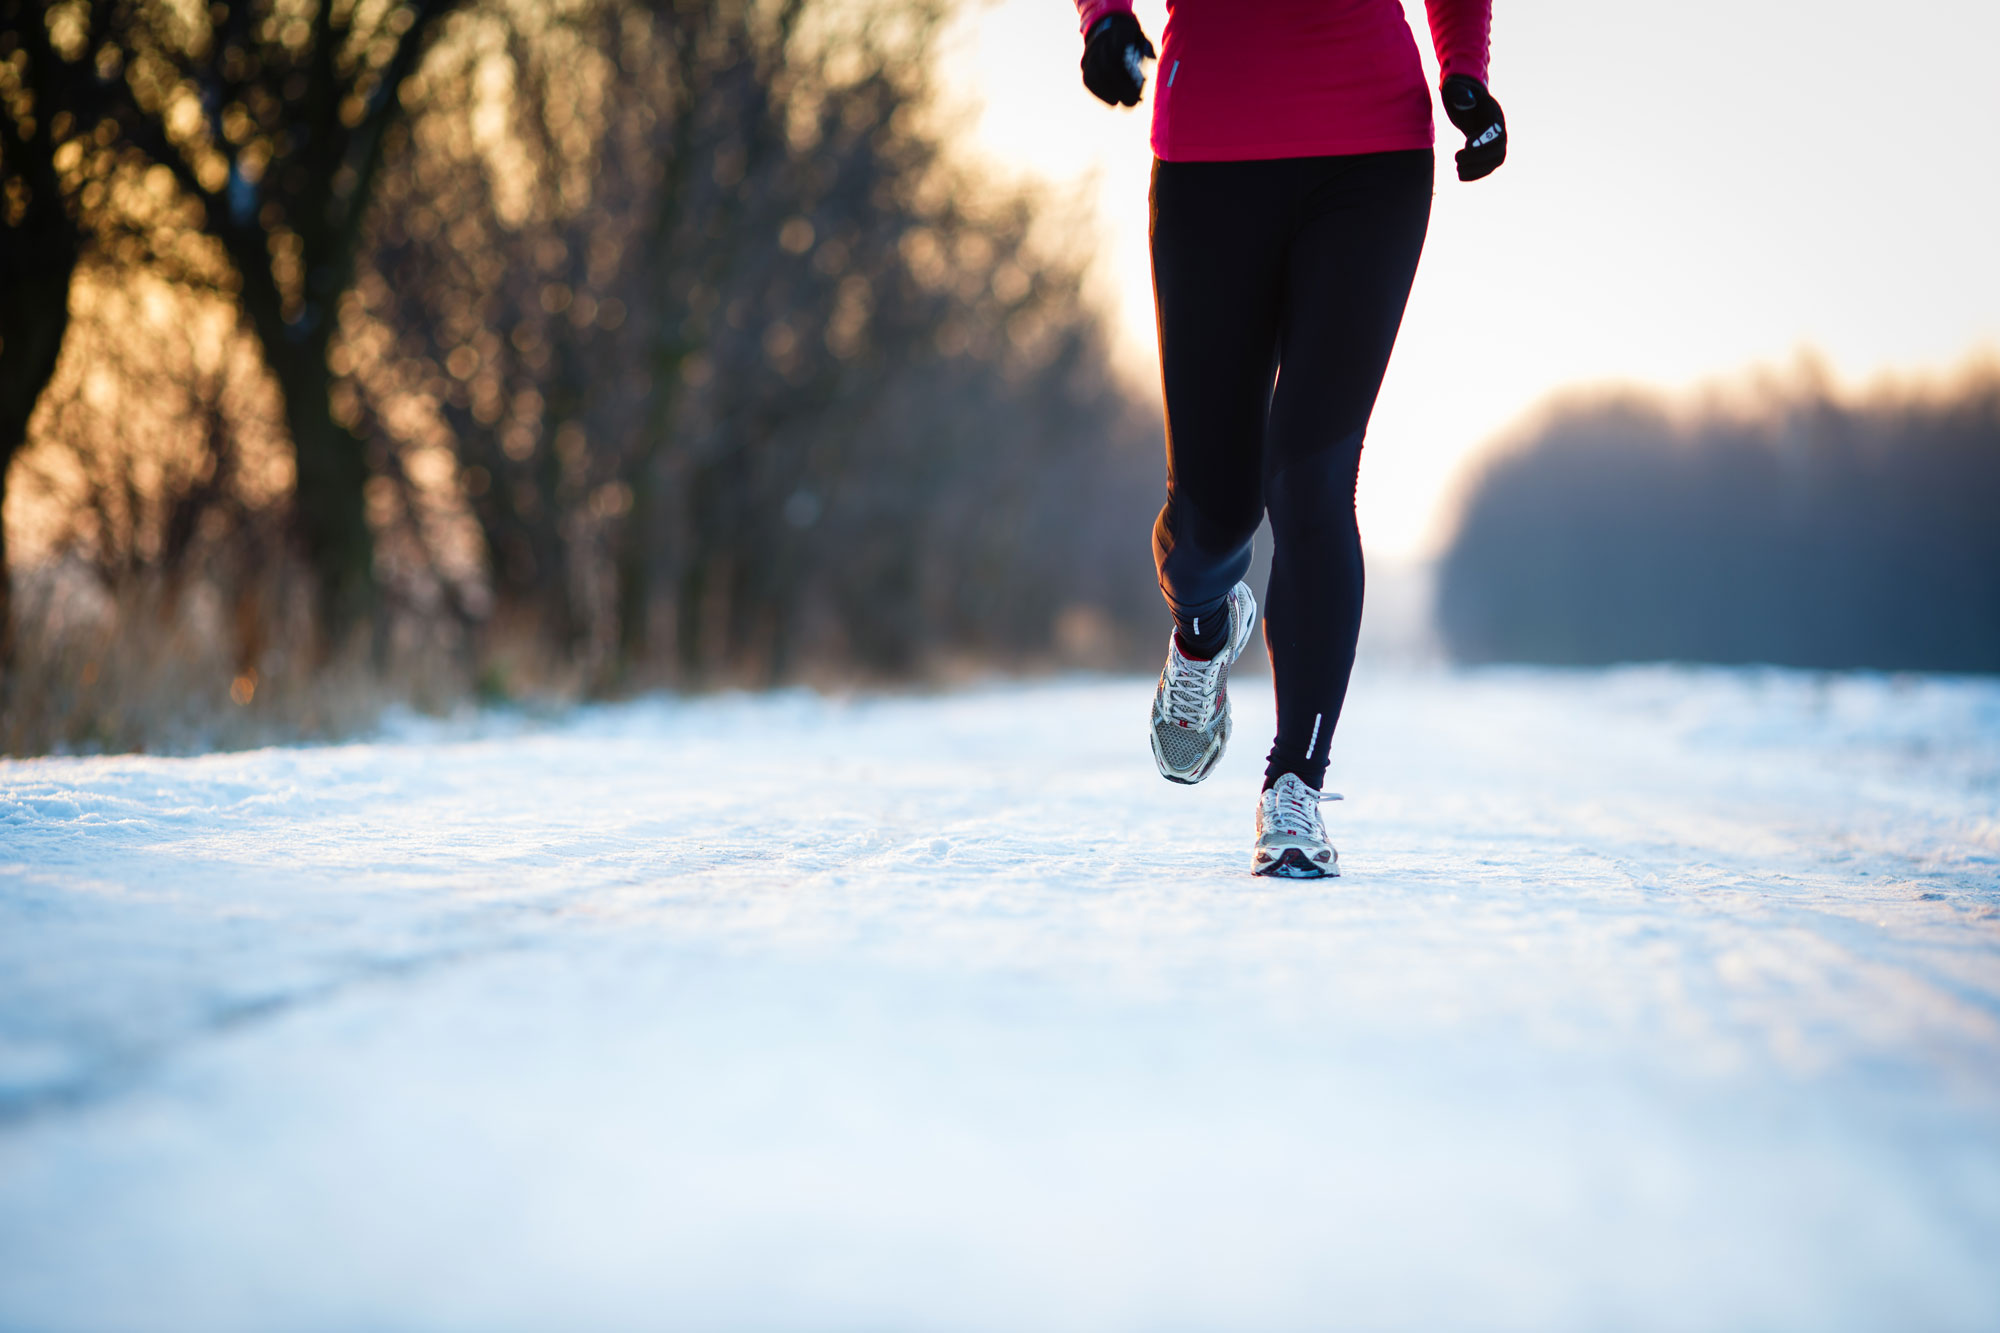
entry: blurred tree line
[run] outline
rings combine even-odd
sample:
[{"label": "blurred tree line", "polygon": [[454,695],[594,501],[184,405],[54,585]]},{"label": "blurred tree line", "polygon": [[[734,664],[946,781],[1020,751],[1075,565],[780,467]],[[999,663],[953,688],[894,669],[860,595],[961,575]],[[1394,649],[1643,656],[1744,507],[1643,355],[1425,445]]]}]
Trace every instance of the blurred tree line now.
[{"label": "blurred tree line", "polygon": [[0,459],[9,523],[36,550],[37,598],[0,597],[17,749],[26,709],[62,711],[93,668],[55,650],[69,623],[195,625],[239,703],[276,669],[309,673],[364,643],[378,673],[416,650],[449,653],[465,675],[599,693],[648,682],[774,681],[816,670],[904,673],[944,657],[1116,656],[1126,626],[1155,608],[1142,534],[1157,491],[1157,417],[1121,392],[1081,286],[1080,217],[978,179],[944,150],[932,74],[944,0],[0,0]]},{"label": "blurred tree line", "polygon": [[1880,389],[1859,401],[1842,401],[1810,366],[1792,380],[1686,408],[1634,394],[1558,405],[1524,443],[1495,459],[1477,477],[1440,573],[1439,619],[1448,647],[1458,660],[1587,664],[1656,659],[1892,670],[2000,671],[2000,367],[1988,362],[1940,389]]}]

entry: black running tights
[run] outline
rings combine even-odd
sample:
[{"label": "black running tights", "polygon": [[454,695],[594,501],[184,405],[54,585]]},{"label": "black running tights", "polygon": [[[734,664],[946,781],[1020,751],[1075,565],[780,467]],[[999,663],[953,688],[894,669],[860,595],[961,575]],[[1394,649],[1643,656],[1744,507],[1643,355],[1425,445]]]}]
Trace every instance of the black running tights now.
[{"label": "black running tights", "polygon": [[1277,700],[1277,736],[1268,761],[1266,786],[1288,771],[1319,788],[1352,668],[1362,609],[1364,572],[1353,501],[1363,438],[1401,320],[1427,229],[1432,193],[1432,154],[1416,151],[1236,162],[1155,162],[1150,233],[1167,423],[1168,497],[1153,530],[1159,581],[1185,643],[1212,640],[1230,589],[1248,571],[1254,534],[1267,511],[1274,536],[1273,565],[1262,613]]}]

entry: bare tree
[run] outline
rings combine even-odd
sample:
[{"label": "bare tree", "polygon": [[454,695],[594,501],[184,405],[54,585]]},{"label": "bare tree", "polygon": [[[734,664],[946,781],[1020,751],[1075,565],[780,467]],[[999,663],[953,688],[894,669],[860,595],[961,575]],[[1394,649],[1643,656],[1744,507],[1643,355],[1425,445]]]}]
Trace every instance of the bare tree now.
[{"label": "bare tree", "polygon": [[325,621],[336,639],[370,608],[374,592],[373,543],[364,496],[369,473],[365,442],[336,417],[328,359],[340,299],[353,283],[362,226],[381,166],[386,132],[402,117],[400,90],[457,0],[218,0],[208,6],[133,5],[118,27],[134,119],[132,138],[200,204],[202,225],[225,249],[238,276],[240,305],[284,396],[285,416],[298,464],[294,523],[319,580]]},{"label": "bare tree", "polygon": [[[718,0],[600,1],[552,13],[489,9],[468,21],[492,29],[445,52],[426,74],[409,138],[385,174],[381,220],[367,263],[356,343],[396,355],[355,355],[378,418],[436,416],[454,442],[467,504],[482,530],[499,621],[533,626],[596,690],[647,677],[781,679],[805,656],[886,671],[910,670],[947,624],[995,649],[1045,647],[1066,598],[1014,592],[1004,556],[1024,523],[1043,529],[1048,585],[1082,587],[1052,571],[1121,516],[1143,531],[1155,448],[1110,370],[1074,264],[1028,243],[1042,203],[977,184],[949,163],[918,111],[942,7],[739,6]],[[1054,518],[1088,502],[1100,517],[1082,525]],[[1121,584],[1151,596],[1141,557]],[[478,106],[482,81],[506,89],[505,102]],[[483,142],[465,131],[477,115],[490,130]]]},{"label": "bare tree", "polygon": [[[1158,616],[1142,540],[1158,483],[1157,420],[1113,376],[1074,255],[1045,245],[1052,201],[980,180],[939,141],[928,79],[947,0],[469,0],[459,12],[413,0],[248,0],[197,7],[156,0],[70,0],[41,12],[49,49],[91,78],[109,110],[62,126],[53,167],[87,282],[192,299],[235,331],[188,348],[147,320],[71,343],[91,365],[43,394],[33,474],[68,569],[89,568],[119,617],[249,583],[234,572],[309,557],[322,619],[320,654],[372,606],[380,677],[418,640],[447,673],[526,660],[545,686],[601,694],[651,683],[766,682],[831,671],[906,674],[956,654],[1026,662],[1049,654],[1081,622],[1112,630]],[[244,438],[289,458],[281,491],[245,489]],[[37,132],[25,57],[0,67],[20,136]],[[206,360],[221,345],[256,348],[262,408],[246,417],[246,371]],[[108,730],[73,712],[80,735],[139,735],[127,709]],[[116,410],[113,400],[173,406],[162,423]],[[199,653],[206,681],[227,638],[216,630]],[[47,681],[68,680],[74,653],[41,662]],[[248,680],[256,635],[225,657]],[[288,646],[314,636],[287,611]],[[101,403],[78,388],[91,376],[111,387]]]}]

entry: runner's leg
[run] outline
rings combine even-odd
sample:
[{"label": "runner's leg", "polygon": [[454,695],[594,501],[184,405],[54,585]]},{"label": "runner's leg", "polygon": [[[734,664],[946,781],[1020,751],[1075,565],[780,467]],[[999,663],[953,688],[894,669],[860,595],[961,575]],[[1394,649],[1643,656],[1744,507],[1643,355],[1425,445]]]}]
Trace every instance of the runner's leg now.
[{"label": "runner's leg", "polygon": [[1252,540],[1262,518],[1261,455],[1276,358],[1285,279],[1285,238],[1293,221],[1297,160],[1252,162],[1155,162],[1150,234],[1167,427],[1168,496],[1153,529],[1159,584],[1173,614],[1184,653],[1212,657],[1226,632],[1226,598],[1249,567]]},{"label": "runner's leg", "polygon": [[1364,572],[1354,501],[1363,438],[1403,314],[1426,232],[1432,193],[1432,154],[1418,150],[1320,159],[1289,245],[1279,351],[1281,367],[1271,404],[1262,462],[1262,489],[1274,535],[1273,567],[1263,615],[1277,698],[1278,733],[1268,761],[1266,787],[1290,771],[1317,789],[1323,785],[1331,741],[1351,674],[1362,609]]}]

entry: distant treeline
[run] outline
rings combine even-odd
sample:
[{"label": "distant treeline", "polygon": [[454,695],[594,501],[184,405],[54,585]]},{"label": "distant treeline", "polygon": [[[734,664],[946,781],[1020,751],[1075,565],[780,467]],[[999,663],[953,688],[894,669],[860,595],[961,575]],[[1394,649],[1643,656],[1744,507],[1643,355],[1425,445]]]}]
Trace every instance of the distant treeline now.
[{"label": "distant treeline", "polygon": [[1968,370],[1946,389],[1879,389],[1856,400],[1837,395],[1818,374],[1684,405],[1635,394],[1559,404],[1520,446],[1501,453],[1476,477],[1441,572],[1438,613],[1447,648],[1458,661],[1582,664],[1661,660],[1897,670],[2000,671],[2000,366]]}]

